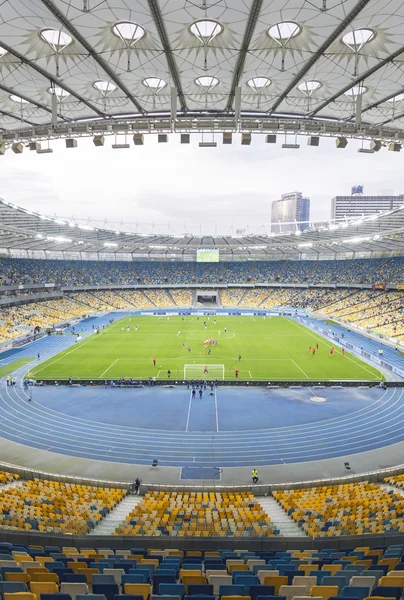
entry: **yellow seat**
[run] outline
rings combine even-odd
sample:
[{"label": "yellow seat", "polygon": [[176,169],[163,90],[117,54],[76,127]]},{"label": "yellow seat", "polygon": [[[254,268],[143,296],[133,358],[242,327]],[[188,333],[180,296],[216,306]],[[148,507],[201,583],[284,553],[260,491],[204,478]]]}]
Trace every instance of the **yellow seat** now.
[{"label": "yellow seat", "polygon": [[379,564],[384,565],[388,565],[388,571],[393,570],[394,570],[394,567],[398,564],[399,560],[398,558],[384,558],[379,561]]},{"label": "yellow seat", "polygon": [[338,596],[338,586],[326,586],[316,585],[318,586],[313,586],[310,591],[310,596],[314,596],[321,597],[324,599],[322,600],[327,600],[331,597],[334,596]]},{"label": "yellow seat", "polygon": [[49,570],[47,568],[43,567],[33,567],[31,568],[27,568],[27,573],[32,579],[32,575],[38,573],[45,574],[49,573]]},{"label": "yellow seat", "polygon": [[5,575],[5,580],[7,581],[18,582],[22,582],[27,584],[27,586],[30,582],[30,577],[28,573],[22,572],[24,573],[18,572],[6,572]]},{"label": "yellow seat", "polygon": [[54,583],[59,584],[59,578],[57,574],[55,573],[43,573],[36,571],[32,573],[31,577],[31,581],[34,582],[50,582]]},{"label": "yellow seat", "polygon": [[274,586],[274,589],[275,595],[279,595],[279,590],[282,585],[287,585],[288,583],[288,577],[286,576],[267,576],[269,577],[264,577],[264,585],[270,585]]},{"label": "yellow seat", "polygon": [[16,593],[4,593],[3,596],[4,600],[37,600],[36,596],[32,593],[28,592],[20,592]]},{"label": "yellow seat", "polygon": [[249,568],[247,564],[230,564],[228,567],[228,571],[230,574],[234,571],[238,571],[249,570]]},{"label": "yellow seat", "polygon": [[378,584],[380,586],[391,586],[404,587],[404,575],[389,575],[387,576],[381,577]]},{"label": "yellow seat", "polygon": [[202,575],[202,574],[201,570],[194,569],[190,570],[182,569],[180,571],[180,580],[182,581],[183,576],[187,576],[190,575],[194,576],[198,576]]},{"label": "yellow seat", "polygon": [[57,583],[51,582],[31,582],[30,588],[32,593],[35,594],[36,598],[40,600],[41,594],[51,594],[56,593],[59,591]]},{"label": "yellow seat", "polygon": [[128,583],[124,585],[124,593],[126,594],[130,594],[139,595],[143,596],[143,600],[148,600],[149,597],[151,592],[151,586],[148,584],[128,584]]}]

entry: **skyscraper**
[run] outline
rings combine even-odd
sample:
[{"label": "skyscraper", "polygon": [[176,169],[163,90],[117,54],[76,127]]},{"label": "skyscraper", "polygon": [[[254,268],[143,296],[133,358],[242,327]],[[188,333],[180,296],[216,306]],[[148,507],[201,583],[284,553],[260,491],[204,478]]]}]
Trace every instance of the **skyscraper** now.
[{"label": "skyscraper", "polygon": [[280,200],[272,201],[271,224],[271,232],[276,233],[284,233],[293,232],[297,230],[302,231],[309,227],[310,213],[310,199],[303,197],[302,192],[290,192],[292,193],[283,194]]},{"label": "skyscraper", "polygon": [[394,195],[376,196],[352,195],[347,196],[337,196],[331,199],[331,220],[339,219],[373,215],[377,213],[389,211],[398,208],[404,204],[404,195],[392,196]]}]

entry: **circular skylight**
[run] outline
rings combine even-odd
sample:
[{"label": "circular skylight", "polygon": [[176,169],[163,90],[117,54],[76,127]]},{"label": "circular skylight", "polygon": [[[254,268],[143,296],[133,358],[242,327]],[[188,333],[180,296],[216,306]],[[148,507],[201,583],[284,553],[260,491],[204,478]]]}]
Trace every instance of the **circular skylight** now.
[{"label": "circular skylight", "polygon": [[62,50],[72,43],[73,39],[70,35],[60,30],[49,29],[45,29],[40,32],[40,37],[52,47],[56,51]]},{"label": "circular skylight", "polygon": [[268,29],[268,35],[273,39],[277,41],[284,41],[294,37],[298,35],[301,31],[301,27],[297,23],[289,21],[285,21],[276,24],[272,26]]},{"label": "circular skylight", "polygon": [[26,100],[16,95],[10,95],[10,99],[15,103],[22,107],[28,104],[29,102]]},{"label": "circular skylight", "polygon": [[404,93],[401,93],[389,99],[388,102],[395,103],[401,102],[404,98]]},{"label": "circular skylight", "polygon": [[201,77],[196,78],[195,83],[206,90],[209,91],[219,83],[219,81],[216,77],[210,76],[201,76]]},{"label": "circular skylight", "polygon": [[356,98],[361,95],[362,95],[367,92],[367,87],[359,85],[360,86],[353,86],[352,88],[345,92],[345,95],[349,97],[350,98]]},{"label": "circular skylight", "polygon": [[145,31],[143,27],[134,22],[128,21],[122,21],[115,24],[112,28],[113,33],[118,37],[125,41],[130,43],[134,43],[141,39],[145,35]]},{"label": "circular skylight", "polygon": [[301,83],[298,85],[298,89],[302,92],[307,95],[311,95],[322,86],[321,82],[314,80],[310,80],[312,81],[305,81]]},{"label": "circular skylight", "polygon": [[375,34],[373,30],[366,28],[354,30],[344,35],[342,39],[343,43],[350,48],[356,51],[360,50],[363,46],[374,38]]},{"label": "circular skylight", "polygon": [[105,95],[107,95],[111,93],[117,89],[117,87],[113,82],[100,80],[93,83],[93,87]]},{"label": "circular skylight", "polygon": [[247,85],[255,91],[258,92],[262,91],[263,89],[267,87],[271,84],[271,80],[269,78],[265,77],[254,77],[247,81]]},{"label": "circular skylight", "polygon": [[61,87],[56,86],[54,87],[49,87],[47,91],[51,95],[55,95],[61,100],[69,96],[71,94]]},{"label": "circular skylight", "polygon": [[157,92],[164,88],[167,84],[165,81],[160,78],[156,77],[148,77],[143,80],[143,85],[147,87],[156,92]]},{"label": "circular skylight", "polygon": [[9,52],[1,46],[0,47],[0,58],[7,54]]},{"label": "circular skylight", "polygon": [[194,22],[190,27],[190,30],[193,35],[198,38],[201,42],[206,43],[210,42],[218,35],[223,31],[223,26],[216,21],[212,20],[205,19]]}]

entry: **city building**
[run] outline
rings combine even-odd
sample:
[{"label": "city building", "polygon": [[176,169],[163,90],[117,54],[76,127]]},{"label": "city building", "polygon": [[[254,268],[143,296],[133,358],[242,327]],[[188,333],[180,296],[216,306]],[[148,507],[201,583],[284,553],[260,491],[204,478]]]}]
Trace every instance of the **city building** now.
[{"label": "city building", "polygon": [[388,211],[398,208],[404,204],[404,194],[394,196],[390,195],[371,196],[361,195],[337,196],[331,199],[331,220],[347,218],[365,216]]},{"label": "city building", "polygon": [[271,233],[288,233],[298,230],[302,231],[308,228],[310,219],[310,199],[303,196],[301,192],[290,192],[292,193],[283,194],[280,200],[272,201],[271,222]]}]

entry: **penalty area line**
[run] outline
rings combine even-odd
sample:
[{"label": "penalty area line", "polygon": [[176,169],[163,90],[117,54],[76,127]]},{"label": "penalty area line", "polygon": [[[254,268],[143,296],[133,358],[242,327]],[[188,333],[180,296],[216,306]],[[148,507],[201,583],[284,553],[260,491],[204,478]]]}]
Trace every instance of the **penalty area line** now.
[{"label": "penalty area line", "polygon": [[101,378],[120,360],[118,357],[103,373],[98,377]]}]

